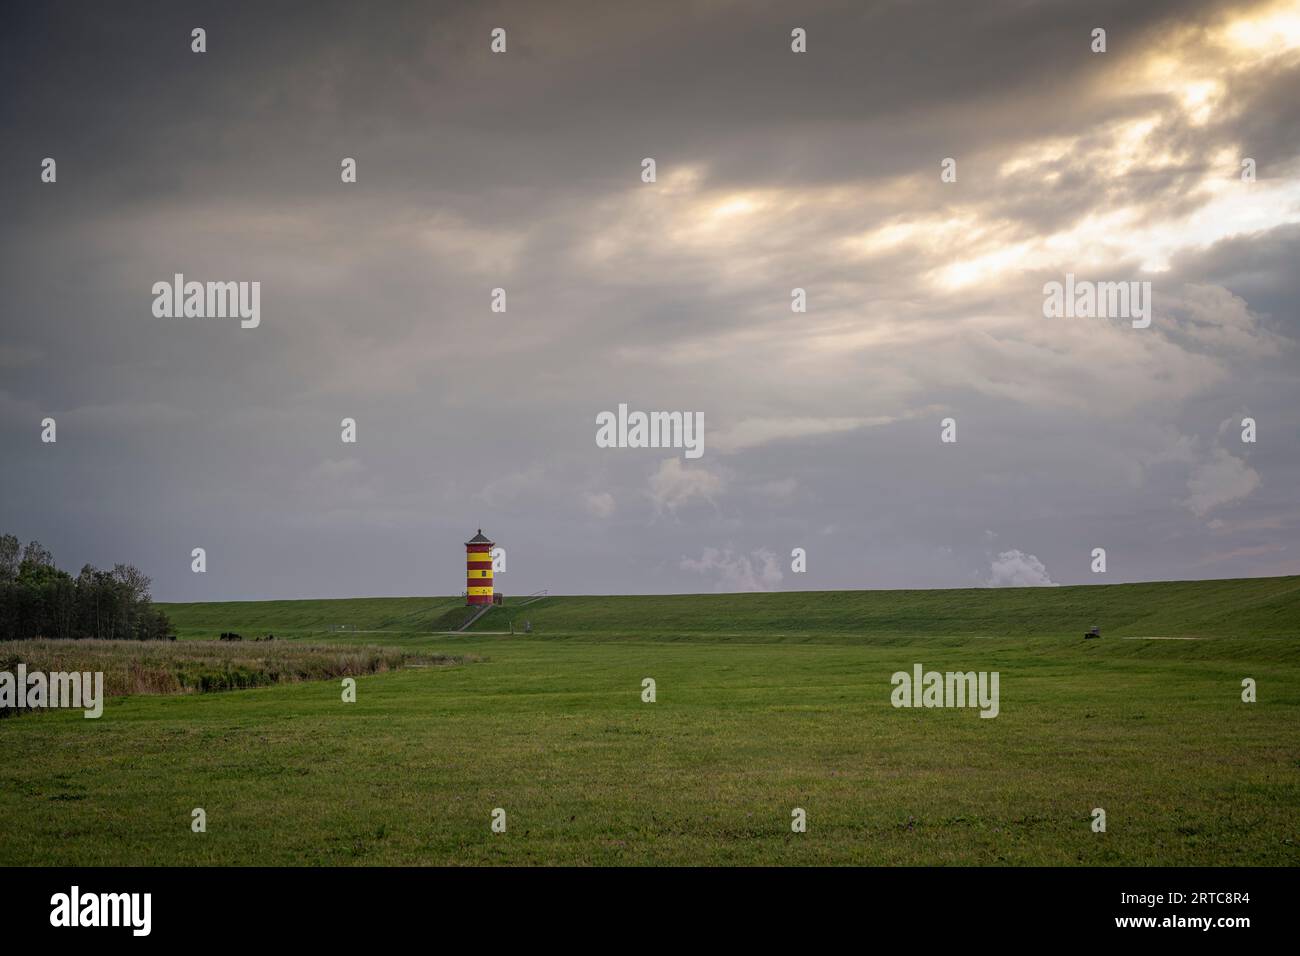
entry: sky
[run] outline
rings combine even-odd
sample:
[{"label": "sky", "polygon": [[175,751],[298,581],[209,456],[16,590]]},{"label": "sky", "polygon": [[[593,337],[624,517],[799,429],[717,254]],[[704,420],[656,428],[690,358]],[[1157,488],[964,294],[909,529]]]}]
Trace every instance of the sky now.
[{"label": "sky", "polygon": [[[977,3],[600,2],[584,3],[47,3],[8,10],[0,48],[0,530],[43,542],[63,568],[131,562],[151,577],[159,601],[459,594],[466,541],[479,528],[506,550],[505,593],[634,593],[1051,585],[1300,574],[1300,3],[995,0]],[[704,450],[598,446],[596,417],[619,408],[703,415]],[[1142,329],[1126,316],[1045,316],[1045,287],[1070,275],[1085,282],[1150,282],[1151,324]],[[155,315],[153,285],[185,280],[260,283],[260,319]]]}]

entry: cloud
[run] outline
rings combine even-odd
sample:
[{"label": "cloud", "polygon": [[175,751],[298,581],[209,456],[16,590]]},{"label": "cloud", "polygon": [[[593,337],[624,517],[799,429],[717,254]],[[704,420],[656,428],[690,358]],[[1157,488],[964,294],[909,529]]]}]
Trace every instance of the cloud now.
[{"label": "cloud", "polygon": [[1221,286],[1188,284],[1177,294],[1169,298],[1163,305],[1174,317],[1171,332],[1195,348],[1221,357],[1242,356],[1253,358],[1267,358],[1293,346],[1291,342],[1263,327],[1258,317],[1248,307],[1245,300]]},{"label": "cloud", "polygon": [[679,457],[663,460],[658,470],[650,477],[650,494],[657,512],[674,512],[685,505],[695,502],[716,503],[715,499],[723,490],[726,483],[722,477],[697,464],[687,465]]},{"label": "cloud", "polygon": [[339,459],[327,459],[320,462],[302,476],[298,490],[308,501],[325,508],[334,507],[340,504],[357,505],[376,500],[377,490],[364,462],[356,457]]},{"label": "cloud", "polygon": [[[790,55],[787,16],[776,4],[665,0],[674,15],[639,5],[511,4],[511,55],[463,41],[496,25],[477,5],[387,4],[383,30],[368,29],[359,5],[323,0],[303,22],[234,3],[212,9],[209,36],[240,37],[239,81],[218,85],[175,40],[173,23],[131,6],[88,5],[71,31],[56,7],[37,5],[0,37],[11,72],[44,80],[0,95],[9,149],[0,277],[9,317],[0,354],[0,524],[50,541],[60,553],[121,554],[123,528],[147,528],[160,600],[453,589],[464,530],[483,523],[508,546],[549,556],[512,570],[514,587],[614,593],[666,587],[656,569],[702,584],[675,565],[710,542],[819,543],[818,587],[962,586],[988,577],[988,560],[1017,541],[1060,555],[1103,533],[1136,579],[1191,577],[1206,552],[1234,554],[1213,569],[1245,576],[1277,563],[1253,546],[1296,542],[1291,488],[1300,486],[1300,446],[1284,440],[1300,401],[1295,345],[1300,333],[1300,46],[1290,20],[1248,0],[1109,3],[1110,54],[1087,53],[1088,23],[1044,2],[872,4],[817,0],[801,13],[816,50]],[[701,462],[594,448],[590,413],[624,400],[639,408],[700,410],[710,430]],[[179,271],[195,278],[262,281],[262,326],[151,320],[149,284]],[[1043,318],[1041,285],[1068,272],[1096,281],[1152,280],[1153,325]],[[247,542],[237,578],[202,578],[166,556],[224,534]],[[57,142],[61,171],[76,187],[77,217],[50,214],[61,188],[39,183],[24,157]],[[1259,420],[1264,443],[1249,452],[1211,427],[1240,408]],[[346,414],[362,422],[362,444],[341,451],[337,423]],[[940,445],[936,424],[949,413],[960,421],[960,444]],[[322,556],[301,568],[273,553],[270,542]],[[48,413],[60,421],[59,445],[41,444],[37,424]],[[354,154],[359,182],[339,182],[337,159]],[[1085,562],[1069,562],[1060,583],[1090,580]],[[641,184],[639,161],[655,155],[660,181]],[[942,156],[958,158],[958,182],[939,182]],[[509,312],[490,313],[490,290],[507,289]],[[1258,181],[1240,181],[1242,157],[1258,159]],[[807,290],[808,312],[791,313],[791,288]],[[450,577],[429,572],[446,547]],[[620,560],[589,560],[599,544]]]},{"label": "cloud", "polygon": [[797,479],[790,478],[768,480],[760,483],[753,488],[754,493],[764,499],[775,501],[787,500],[793,497],[798,490],[799,486]]},{"label": "cloud", "polygon": [[765,548],[760,548],[748,553],[735,553],[731,550],[706,547],[700,559],[683,558],[680,564],[681,569],[716,579],[714,585],[715,591],[765,591],[778,587],[784,578],[775,553]]},{"label": "cloud", "polygon": [[991,574],[986,584],[990,587],[1022,587],[1057,586],[1050,578],[1044,565],[1036,556],[1016,549],[1002,552],[991,563]]},{"label": "cloud", "polygon": [[712,437],[712,444],[719,450],[725,452],[735,452],[759,446],[777,440],[802,438],[854,430],[867,426],[887,424],[897,419],[888,416],[870,418],[854,417],[812,418],[787,417],[783,418],[747,418]]},{"label": "cloud", "polygon": [[478,491],[477,496],[491,507],[500,508],[512,503],[521,496],[536,490],[546,471],[545,465],[539,463],[535,463],[524,469],[503,475],[488,482]]},{"label": "cloud", "polygon": [[614,497],[608,492],[599,492],[584,494],[584,505],[588,514],[598,518],[605,519],[610,517],[614,514],[616,506]]},{"label": "cloud", "polygon": [[1188,480],[1187,486],[1190,493],[1184,504],[1199,517],[1204,517],[1216,507],[1246,498],[1259,487],[1261,480],[1260,475],[1244,461],[1232,455],[1222,448],[1216,447],[1211,453],[1210,457],[1194,466]]}]

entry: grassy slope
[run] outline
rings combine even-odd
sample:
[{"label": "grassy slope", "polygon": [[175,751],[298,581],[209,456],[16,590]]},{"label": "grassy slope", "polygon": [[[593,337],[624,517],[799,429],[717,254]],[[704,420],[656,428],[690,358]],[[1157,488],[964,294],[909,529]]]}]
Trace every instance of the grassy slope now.
[{"label": "grassy slope", "polygon": [[[475,626],[474,631],[502,630],[510,617],[531,620],[537,635],[745,636],[749,640],[854,639],[884,635],[1078,636],[1095,622],[1107,636],[1296,636],[1300,619],[1300,577],[1273,578],[1040,588],[888,591],[791,592],[747,594],[552,597],[520,609],[493,610]],[[363,630],[433,631],[445,625],[447,613],[464,604],[461,598],[379,598],[318,601],[284,601],[162,605],[184,636],[212,636],[237,624],[249,632],[308,633],[331,625],[348,624]]]},{"label": "grassy slope", "polygon": [[434,630],[448,613],[464,606],[464,598],[440,597],[418,597],[414,598],[370,598],[288,601],[177,603],[159,605],[170,617],[181,637],[216,638],[222,631],[235,630],[247,638],[270,632],[280,636],[297,636],[323,633],[340,626],[364,630],[416,632]]},{"label": "grassy slope", "polygon": [[[357,704],[342,704],[334,683],[302,684],[189,698],[131,698],[111,702],[98,722],[60,711],[0,723],[0,863],[532,863],[1300,864],[1300,613],[1293,579],[1020,591],[556,599],[526,609],[538,628],[531,638],[362,633],[337,640],[484,656],[474,667],[404,671],[360,678]],[[256,630],[424,621],[435,599],[354,602],[355,620],[330,619],[339,604],[284,602],[168,609],[185,628]],[[896,710],[889,705],[889,674],[918,662],[937,669],[998,669],[1002,676],[1000,717],[982,721],[974,710]],[[821,614],[831,644],[777,636],[812,632],[799,607]],[[1120,629],[1151,637],[1197,632],[1202,641],[1119,640]],[[1082,641],[1076,614],[1107,629],[1103,641]],[[1259,703],[1242,704],[1239,681],[1247,675],[1259,681]],[[809,832],[790,833],[790,809],[807,808]],[[1094,806],[1107,809],[1108,832],[1097,835],[1088,827]],[[208,833],[189,832],[190,809],[207,809]],[[489,832],[494,806],[510,814],[507,834]],[[640,702],[642,678],[658,681],[657,703]],[[945,638],[959,627],[981,632]]]}]

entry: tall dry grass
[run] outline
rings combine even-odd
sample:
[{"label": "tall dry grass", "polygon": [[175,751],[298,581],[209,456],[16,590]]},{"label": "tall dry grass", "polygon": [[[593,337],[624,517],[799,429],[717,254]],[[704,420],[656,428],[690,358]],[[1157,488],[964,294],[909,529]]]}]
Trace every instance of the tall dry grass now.
[{"label": "tall dry grass", "polygon": [[105,696],[199,693],[267,686],[273,684],[360,676],[398,669],[411,664],[446,666],[463,663],[467,657],[436,654],[422,654],[372,646],[337,646],[271,642],[229,643],[210,641],[157,642],[82,640],[0,641],[0,671],[14,672],[21,661],[29,671],[104,672]]}]

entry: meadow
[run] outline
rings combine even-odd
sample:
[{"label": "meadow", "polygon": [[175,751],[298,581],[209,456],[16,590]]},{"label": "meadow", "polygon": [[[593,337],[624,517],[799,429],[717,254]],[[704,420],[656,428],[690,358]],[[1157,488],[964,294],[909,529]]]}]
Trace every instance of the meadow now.
[{"label": "meadow", "polygon": [[[135,695],[111,699],[99,721],[55,711],[0,723],[0,863],[7,865],[410,864],[1297,865],[1300,856],[1300,577],[1041,589],[557,598],[494,610],[466,635],[432,632],[460,599],[413,598],[166,605],[184,640],[208,639],[227,629],[310,642],[478,658],[465,666],[396,669],[357,678],[357,702],[344,704],[334,679],[177,697]],[[928,669],[1001,672],[1001,714],[984,720],[972,709],[894,709],[889,676],[919,663]],[[194,807],[206,809],[207,833],[189,829]],[[807,811],[807,833],[791,832],[793,809]],[[1242,678],[1256,681],[1258,702],[1242,702]],[[489,827],[496,807],[506,811],[506,833]],[[643,679],[655,680],[656,702],[642,702]],[[1106,832],[1092,831],[1094,807],[1106,812]],[[532,634],[498,634],[529,620]],[[1102,626],[1102,640],[1082,639],[1091,624]]]}]

